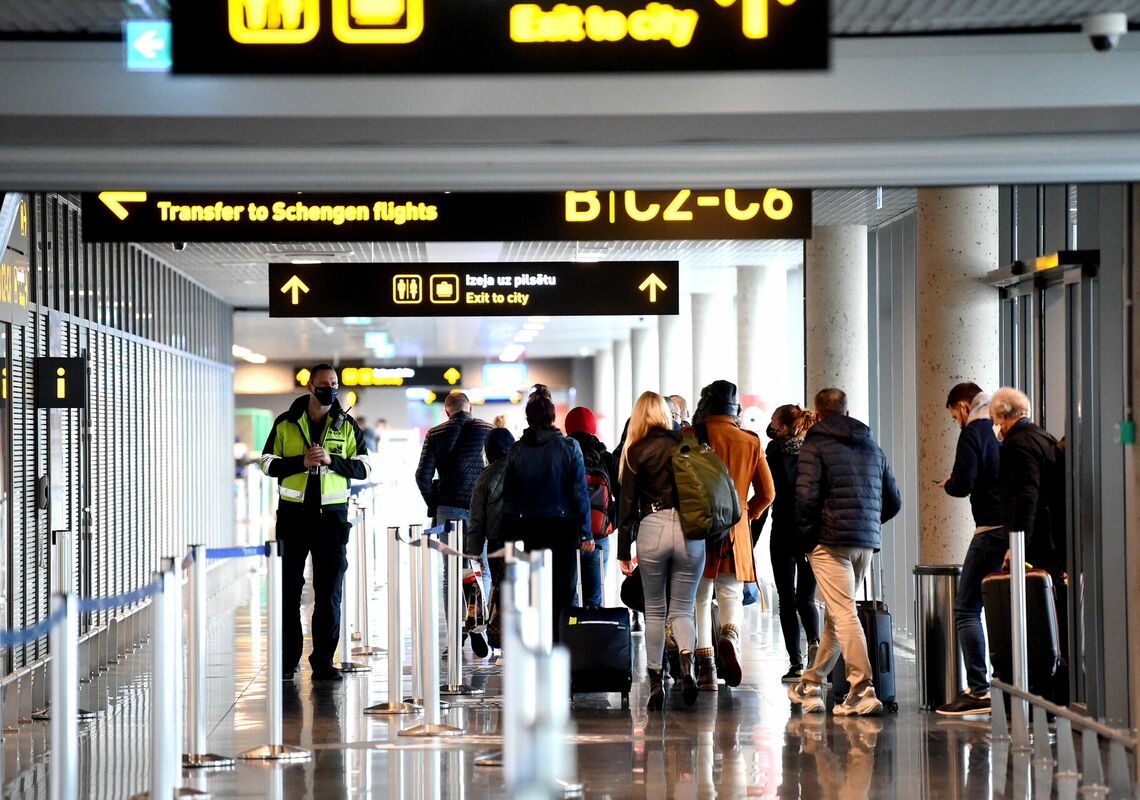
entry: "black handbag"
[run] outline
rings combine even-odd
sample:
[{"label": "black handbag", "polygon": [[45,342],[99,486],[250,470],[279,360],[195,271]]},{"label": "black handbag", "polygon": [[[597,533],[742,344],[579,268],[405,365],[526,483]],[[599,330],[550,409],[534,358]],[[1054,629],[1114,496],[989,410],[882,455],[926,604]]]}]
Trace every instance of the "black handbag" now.
[{"label": "black handbag", "polygon": [[645,599],[643,583],[639,567],[635,567],[631,575],[625,577],[621,585],[620,596],[623,604],[632,610],[644,613],[645,609]]}]

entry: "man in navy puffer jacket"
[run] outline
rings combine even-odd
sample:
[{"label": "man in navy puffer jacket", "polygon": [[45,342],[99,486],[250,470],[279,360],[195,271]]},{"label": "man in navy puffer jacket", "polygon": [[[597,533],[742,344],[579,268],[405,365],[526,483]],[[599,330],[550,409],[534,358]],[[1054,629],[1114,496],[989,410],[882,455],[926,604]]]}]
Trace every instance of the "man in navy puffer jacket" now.
[{"label": "man in navy puffer jacket", "polygon": [[814,663],[802,673],[800,683],[789,689],[789,697],[807,712],[824,711],[820,686],[842,653],[851,690],[846,700],[834,708],[837,715],[868,715],[881,713],[882,705],[875,693],[865,637],[857,617],[856,592],[870,565],[872,553],[881,549],[881,525],[895,516],[901,508],[901,498],[888,461],[866,425],[848,416],[846,394],[835,388],[821,390],[814,399],[818,422],[808,431],[799,458],[796,488],[797,526],[827,610],[826,623]]}]

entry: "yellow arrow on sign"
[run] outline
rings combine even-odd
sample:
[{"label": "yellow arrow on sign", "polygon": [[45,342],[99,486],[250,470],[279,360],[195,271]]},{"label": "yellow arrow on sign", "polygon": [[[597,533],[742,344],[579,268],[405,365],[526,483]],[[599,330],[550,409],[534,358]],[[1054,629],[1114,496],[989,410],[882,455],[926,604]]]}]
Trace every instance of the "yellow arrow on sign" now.
[{"label": "yellow arrow on sign", "polygon": [[145,202],[147,199],[147,192],[143,191],[104,191],[99,194],[99,199],[121,220],[125,220],[129,214],[128,209],[121,204],[127,202]]},{"label": "yellow arrow on sign", "polygon": [[455,385],[461,378],[461,374],[455,367],[451,367],[444,373],[444,377],[450,385]]},{"label": "yellow arrow on sign", "polygon": [[645,291],[648,289],[650,302],[655,303],[657,299],[657,294],[658,290],[665,291],[668,287],[655,273],[651,273],[638,287],[640,291]]},{"label": "yellow arrow on sign", "polygon": [[293,305],[297,305],[299,301],[299,296],[298,291],[307,293],[311,290],[301,280],[296,274],[290,278],[290,280],[279,290],[283,293],[292,292],[292,296],[291,301]]}]

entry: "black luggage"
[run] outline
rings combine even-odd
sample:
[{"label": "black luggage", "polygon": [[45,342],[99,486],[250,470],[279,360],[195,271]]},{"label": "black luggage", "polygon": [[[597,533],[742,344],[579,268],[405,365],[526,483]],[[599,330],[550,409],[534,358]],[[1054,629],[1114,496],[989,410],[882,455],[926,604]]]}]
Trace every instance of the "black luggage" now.
[{"label": "black luggage", "polygon": [[[629,611],[625,608],[593,608],[571,607],[564,610],[560,622],[561,643],[570,651],[571,694],[587,693],[616,692],[622,694],[622,708],[627,707],[632,684],[632,652]],[[579,597],[581,597],[581,564],[579,558]]]},{"label": "black luggage", "polygon": [[[1061,682],[1055,679],[1061,659],[1058,613],[1052,578],[1046,570],[1030,569],[1026,571],[1026,618],[1028,677],[1029,691],[1056,702],[1061,698],[1058,692]],[[1013,682],[1012,661],[1011,598],[1010,572],[999,572],[986,576],[981,584],[990,658],[995,676],[1004,681]]]},{"label": "black luggage", "polygon": [[[871,678],[878,698],[883,704],[885,710],[891,713],[898,711],[892,616],[882,596],[882,570],[880,556],[877,552],[872,558],[869,580],[864,579],[863,590],[866,599],[856,602],[857,617],[863,630],[872,672]],[[829,677],[832,687],[832,695],[836,702],[841,702],[846,697],[850,690],[846,675],[844,658],[841,653]]]}]

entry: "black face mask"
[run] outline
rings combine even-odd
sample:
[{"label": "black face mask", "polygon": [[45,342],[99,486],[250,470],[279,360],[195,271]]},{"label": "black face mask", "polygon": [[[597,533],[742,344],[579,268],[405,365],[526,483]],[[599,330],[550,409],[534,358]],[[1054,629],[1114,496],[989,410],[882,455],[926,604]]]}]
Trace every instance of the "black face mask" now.
[{"label": "black face mask", "polygon": [[322,406],[331,406],[337,395],[337,387],[332,387],[318,386],[313,388],[313,393],[318,403]]},{"label": "black face mask", "polygon": [[769,424],[765,431],[765,435],[770,439],[774,439],[778,438],[778,432],[772,424]]}]

